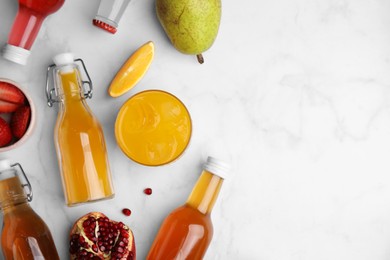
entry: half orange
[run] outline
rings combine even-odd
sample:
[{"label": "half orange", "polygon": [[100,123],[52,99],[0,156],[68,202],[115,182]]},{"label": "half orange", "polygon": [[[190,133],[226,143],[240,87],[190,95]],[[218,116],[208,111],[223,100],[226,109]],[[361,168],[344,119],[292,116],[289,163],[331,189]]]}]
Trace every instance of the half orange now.
[{"label": "half orange", "polygon": [[118,97],[122,95],[134,87],[142,78],[148,69],[153,59],[154,55],[154,44],[151,40],[143,45],[132,54],[124,64],[118,72],[112,81],[109,87],[108,92],[110,96],[114,97]]}]

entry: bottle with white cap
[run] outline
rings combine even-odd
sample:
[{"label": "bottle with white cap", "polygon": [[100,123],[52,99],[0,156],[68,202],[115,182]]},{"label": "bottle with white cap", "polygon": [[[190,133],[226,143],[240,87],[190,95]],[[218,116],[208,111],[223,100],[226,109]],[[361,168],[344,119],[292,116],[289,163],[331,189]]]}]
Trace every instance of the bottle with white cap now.
[{"label": "bottle with white cap", "polygon": [[[54,138],[61,175],[66,203],[68,206],[110,198],[114,197],[114,192],[103,130],[98,120],[93,114],[86,101],[87,99],[92,97],[92,82],[89,76],[84,63],[81,59],[74,59],[73,54],[69,53],[62,53],[53,58],[55,64],[48,67],[47,76],[46,92],[49,107],[56,103],[59,109],[54,134]],[[87,79],[83,79],[80,68],[78,64],[81,64]],[[53,72],[52,81],[49,73]]]},{"label": "bottle with white cap", "polygon": [[213,234],[213,227],[211,219],[211,212],[218,196],[224,179],[227,177],[229,170],[229,165],[222,161],[209,156],[203,168],[203,171],[186,202],[184,205],[178,208],[168,215],[162,224],[158,233],[152,245],[147,258],[149,260],[178,259],[203,259],[205,253],[211,241]]},{"label": "bottle with white cap", "polygon": [[105,30],[110,33],[115,34],[120,20],[128,5],[131,0],[101,0],[97,14],[93,20],[93,24],[98,27]]},{"label": "bottle with white cap", "polygon": [[19,9],[17,14],[7,42],[3,49],[3,54],[4,58],[19,64],[25,65],[30,54],[30,50],[40,29],[43,22],[47,16],[59,10],[63,4],[65,0],[49,0],[51,1],[43,0],[19,0]]},{"label": "bottle with white cap", "polygon": [[6,260],[21,259],[34,259],[39,260],[50,259],[57,260],[59,257],[52,237],[49,229],[45,223],[34,210],[30,207],[29,203],[32,199],[32,188],[20,164],[13,164],[12,166],[8,160],[0,160],[0,209],[3,215],[3,228],[1,236],[1,246],[3,254]]}]

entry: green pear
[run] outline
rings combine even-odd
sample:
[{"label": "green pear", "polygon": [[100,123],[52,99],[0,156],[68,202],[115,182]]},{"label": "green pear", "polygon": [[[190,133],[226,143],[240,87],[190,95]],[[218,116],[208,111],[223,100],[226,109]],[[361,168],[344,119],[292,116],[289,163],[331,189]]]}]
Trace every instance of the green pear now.
[{"label": "green pear", "polygon": [[187,54],[197,55],[199,63],[203,63],[203,58],[202,53],[211,47],[217,35],[221,17],[221,0],[156,0],[156,8],[157,16],[162,26],[175,48],[181,52]]}]

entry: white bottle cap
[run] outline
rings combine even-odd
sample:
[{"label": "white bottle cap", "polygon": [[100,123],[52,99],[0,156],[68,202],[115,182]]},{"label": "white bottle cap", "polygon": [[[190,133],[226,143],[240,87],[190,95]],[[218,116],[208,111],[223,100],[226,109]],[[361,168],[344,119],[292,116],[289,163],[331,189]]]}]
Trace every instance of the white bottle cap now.
[{"label": "white bottle cap", "polygon": [[230,169],[230,165],[221,160],[217,159],[213,157],[209,156],[207,159],[207,161],[204,165],[203,169],[216,175],[224,179],[228,176]]},{"label": "white bottle cap", "polygon": [[8,44],[6,44],[3,48],[3,52],[2,54],[4,58],[11,61],[22,65],[26,65],[27,63],[28,58],[30,54],[30,51],[20,47],[15,46]]},{"label": "white bottle cap", "polygon": [[62,53],[55,56],[54,56],[53,60],[56,66],[61,68],[60,69],[61,73],[65,74],[74,72],[74,67],[75,66],[71,65],[75,63],[73,53]]},{"label": "white bottle cap", "polygon": [[0,172],[6,170],[7,170],[11,168],[11,164],[9,160],[5,159],[0,159]]},{"label": "white bottle cap", "polygon": [[74,57],[73,53],[63,53],[56,55],[53,59],[53,60],[56,66],[60,66],[72,64],[74,63]]}]

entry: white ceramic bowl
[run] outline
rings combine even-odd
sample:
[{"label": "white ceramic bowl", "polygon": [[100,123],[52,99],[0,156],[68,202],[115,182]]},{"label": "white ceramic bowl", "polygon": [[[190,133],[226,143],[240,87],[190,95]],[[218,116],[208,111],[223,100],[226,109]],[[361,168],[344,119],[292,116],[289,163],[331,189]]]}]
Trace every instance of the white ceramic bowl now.
[{"label": "white ceramic bowl", "polygon": [[22,138],[21,138],[15,142],[10,144],[10,145],[4,147],[0,147],[0,153],[9,151],[14,149],[22,145],[32,134],[35,127],[36,115],[36,111],[35,106],[30,95],[17,83],[11,80],[3,78],[0,78],[0,82],[5,82],[13,85],[22,91],[22,92],[25,96],[30,107],[31,111],[30,121],[26,131]]}]

